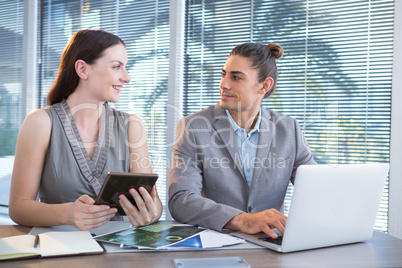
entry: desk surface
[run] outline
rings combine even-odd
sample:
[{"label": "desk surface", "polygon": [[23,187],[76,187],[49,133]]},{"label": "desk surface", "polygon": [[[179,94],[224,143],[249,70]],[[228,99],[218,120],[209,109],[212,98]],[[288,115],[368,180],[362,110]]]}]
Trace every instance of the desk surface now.
[{"label": "desk surface", "polygon": [[[402,267],[402,240],[393,237],[377,231],[374,231],[372,239],[366,242],[326,248],[282,254],[266,249],[219,250],[201,251],[173,252],[151,252],[129,253],[116,253],[97,255],[76,256],[8,261],[4,262],[0,262],[0,267],[97,267],[174,267],[172,260],[176,258],[193,258],[214,257],[241,256],[253,267],[350,267]],[[0,225],[0,238],[9,236],[27,234],[31,228],[29,227],[14,225]]]}]

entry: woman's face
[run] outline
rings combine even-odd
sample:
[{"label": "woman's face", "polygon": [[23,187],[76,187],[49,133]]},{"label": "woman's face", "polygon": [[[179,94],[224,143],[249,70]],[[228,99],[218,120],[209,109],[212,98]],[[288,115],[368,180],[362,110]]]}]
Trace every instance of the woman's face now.
[{"label": "woman's face", "polygon": [[264,86],[264,82],[258,82],[257,76],[258,74],[257,70],[251,67],[251,61],[244,57],[236,55],[233,55],[228,58],[226,63],[222,69],[222,76],[220,84],[220,92],[221,98],[220,105],[221,107],[230,111],[236,111],[240,112],[245,111],[250,111],[256,107],[259,107],[265,93],[261,90]]},{"label": "woman's face", "polygon": [[121,89],[124,84],[130,82],[130,78],[127,72],[126,67],[128,60],[125,46],[121,44],[117,44],[104,50],[102,57],[96,60],[94,64],[88,66],[88,86],[91,93],[99,101],[118,102]]}]

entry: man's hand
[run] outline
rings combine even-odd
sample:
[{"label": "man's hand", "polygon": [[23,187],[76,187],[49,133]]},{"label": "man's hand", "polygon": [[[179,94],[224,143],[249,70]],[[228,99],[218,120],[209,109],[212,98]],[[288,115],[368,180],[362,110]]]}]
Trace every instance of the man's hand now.
[{"label": "man's hand", "polygon": [[278,236],[272,229],[276,228],[283,234],[285,229],[287,217],[275,209],[269,209],[258,213],[252,214],[243,213],[238,215],[233,218],[226,224],[224,228],[235,230],[239,230],[245,233],[252,234],[263,232],[273,238],[277,238]]}]

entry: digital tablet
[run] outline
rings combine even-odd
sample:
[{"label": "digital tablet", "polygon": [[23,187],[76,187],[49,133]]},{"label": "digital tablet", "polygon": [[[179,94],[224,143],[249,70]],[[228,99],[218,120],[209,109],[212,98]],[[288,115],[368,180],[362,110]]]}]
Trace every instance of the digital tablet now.
[{"label": "digital tablet", "polygon": [[151,192],[153,186],[158,178],[158,174],[148,173],[131,173],[109,172],[106,177],[98,196],[97,197],[95,203],[97,205],[108,205],[111,207],[117,208],[120,215],[126,215],[123,209],[120,205],[119,200],[119,195],[124,194],[127,198],[133,205],[137,207],[133,197],[129,192],[130,188],[134,188],[138,191],[139,186],[143,186],[148,192]]}]

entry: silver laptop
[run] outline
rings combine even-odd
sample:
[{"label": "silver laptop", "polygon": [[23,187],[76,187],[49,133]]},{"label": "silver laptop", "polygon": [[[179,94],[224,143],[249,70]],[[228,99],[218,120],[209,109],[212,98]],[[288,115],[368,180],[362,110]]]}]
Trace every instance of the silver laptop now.
[{"label": "silver laptop", "polygon": [[254,243],[283,253],[289,252],[338,245],[366,241],[371,238],[386,179],[389,171],[389,164],[344,164],[340,165],[303,165],[297,169],[293,195],[284,235],[275,240],[263,233],[252,235],[240,233],[231,233]]}]

